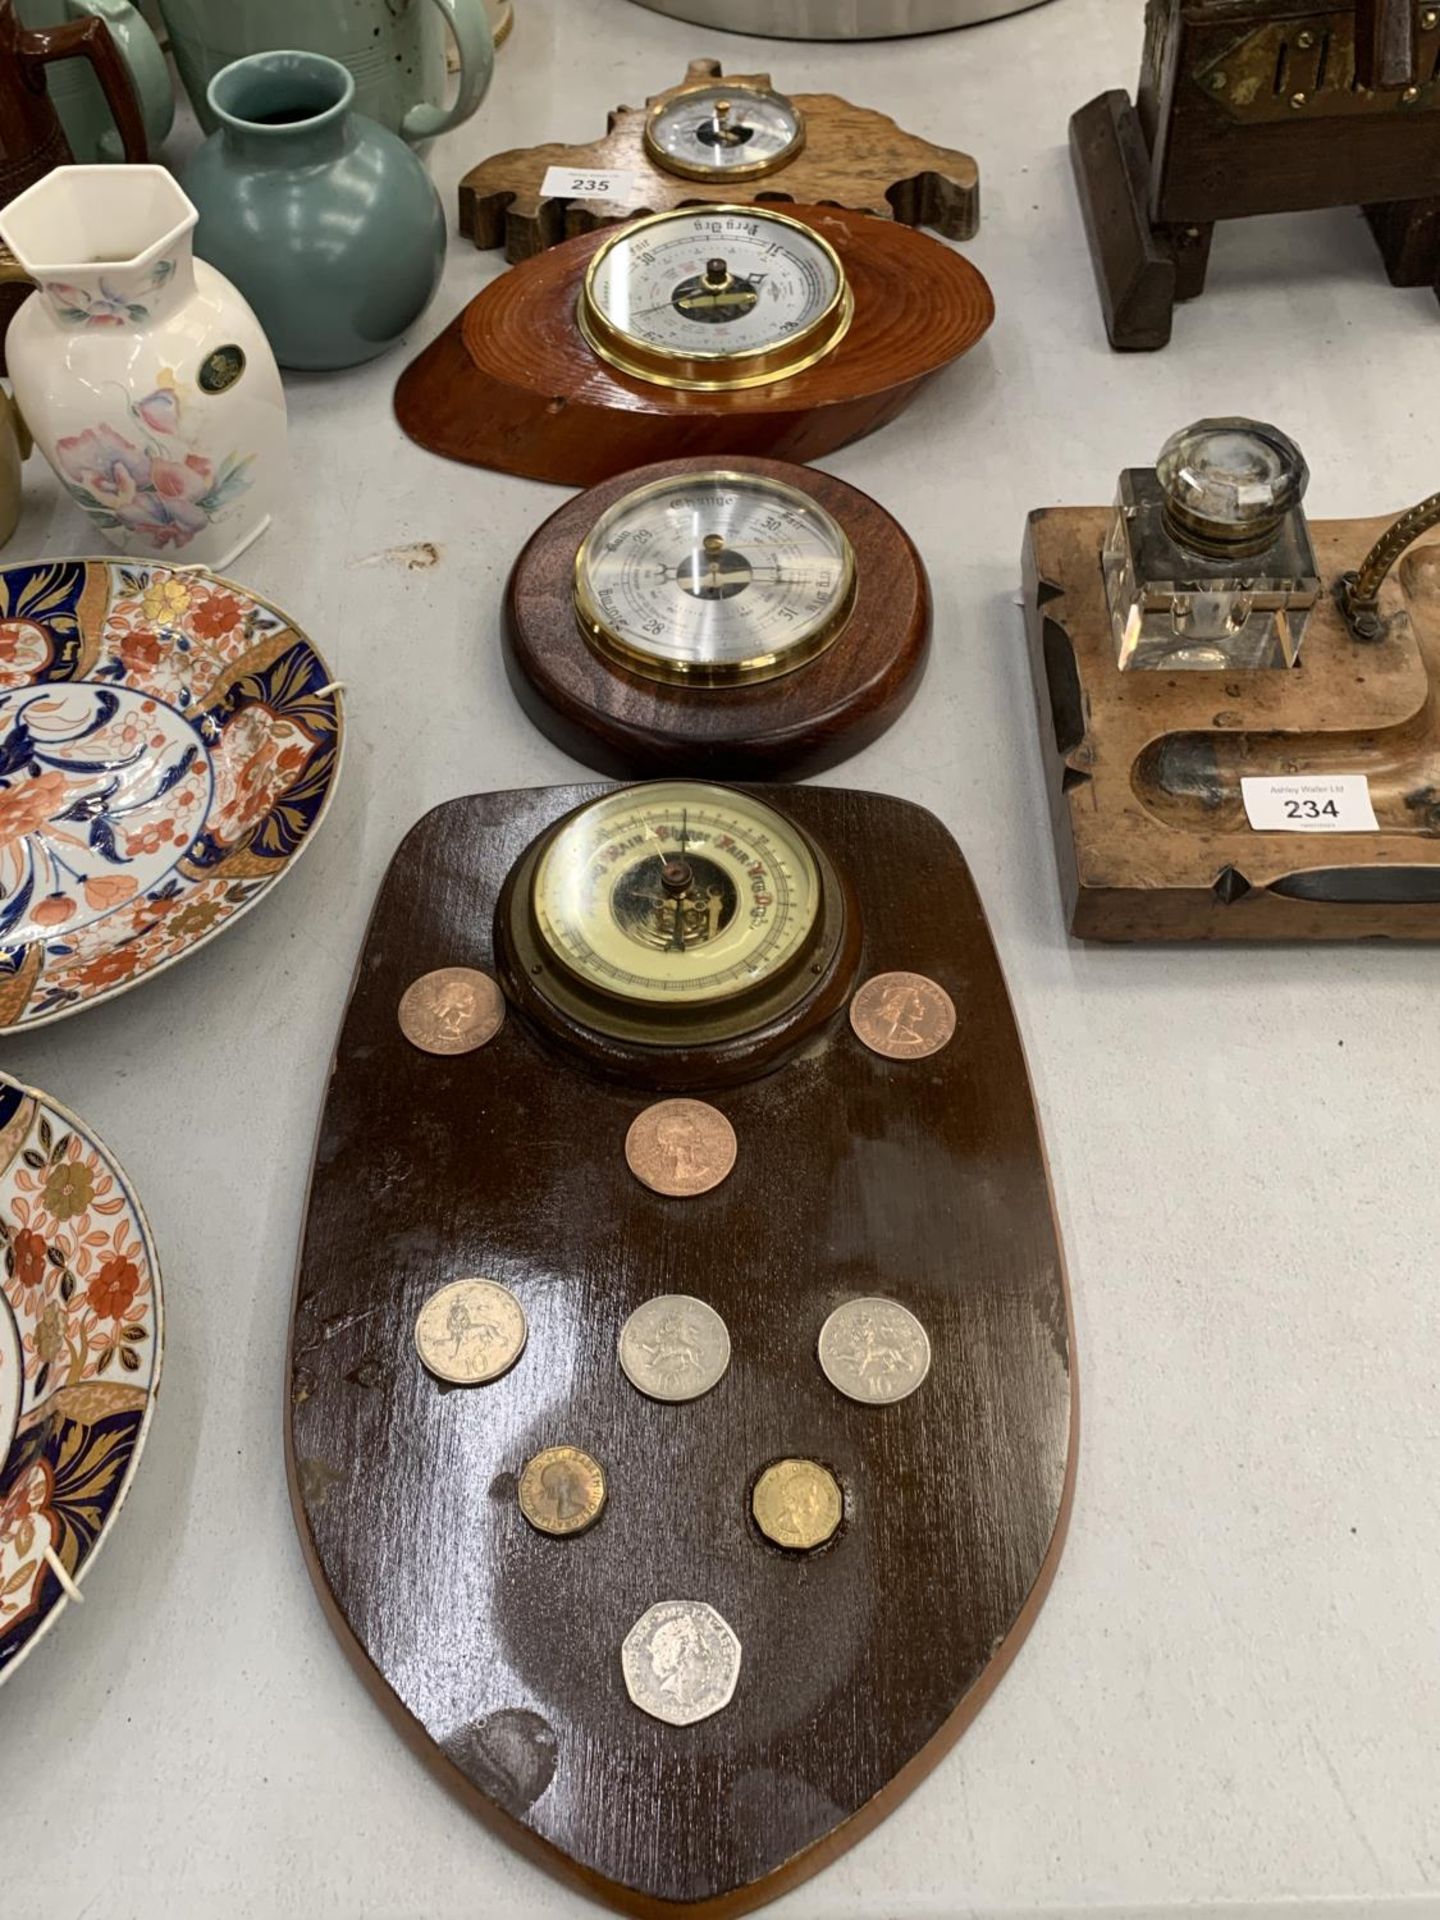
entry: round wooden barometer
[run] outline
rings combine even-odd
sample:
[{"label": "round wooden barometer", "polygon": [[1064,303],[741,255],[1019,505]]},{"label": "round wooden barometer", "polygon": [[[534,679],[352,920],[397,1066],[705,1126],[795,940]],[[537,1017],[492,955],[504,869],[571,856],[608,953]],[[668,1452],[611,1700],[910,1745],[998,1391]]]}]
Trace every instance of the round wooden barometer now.
[{"label": "round wooden barometer", "polygon": [[888,728],[915,692],[929,646],[930,596],[924,566],[906,533],[873,499],[829,474],[772,460],[737,456],[669,461],[601,483],[565,504],[540,527],[517,559],[506,594],[506,664],[517,696],[536,725],[569,754],[606,773],[683,772],[744,778],[815,771],[846,758]]}]

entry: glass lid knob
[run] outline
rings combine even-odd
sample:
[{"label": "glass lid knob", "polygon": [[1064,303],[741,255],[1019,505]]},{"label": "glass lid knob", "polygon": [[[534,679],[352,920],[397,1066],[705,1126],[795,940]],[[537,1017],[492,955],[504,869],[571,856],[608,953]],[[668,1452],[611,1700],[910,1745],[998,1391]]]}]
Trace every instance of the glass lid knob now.
[{"label": "glass lid knob", "polygon": [[1156,474],[1165,502],[1165,517],[1173,538],[1205,552],[1248,553],[1267,548],[1287,515],[1300,504],[1308,484],[1308,467],[1296,443],[1272,425],[1239,417],[1204,419],[1176,432],[1165,443],[1156,461]]}]

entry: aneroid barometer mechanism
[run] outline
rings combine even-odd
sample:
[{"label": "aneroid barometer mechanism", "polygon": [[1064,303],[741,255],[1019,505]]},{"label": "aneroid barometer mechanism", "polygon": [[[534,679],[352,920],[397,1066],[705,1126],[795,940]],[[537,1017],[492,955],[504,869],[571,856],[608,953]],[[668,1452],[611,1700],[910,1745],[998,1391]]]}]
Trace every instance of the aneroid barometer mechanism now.
[{"label": "aneroid barometer mechanism", "polygon": [[[754,789],[679,777],[650,783],[478,795],[434,809],[405,838],[382,885],[335,1054],[316,1154],[290,1343],[288,1461],[298,1526],[330,1619],[400,1730],[476,1808],[595,1896],[637,1914],[715,1915],[757,1907],[856,1842],[961,1733],[1019,1648],[1058,1563],[1074,1479],[1069,1309],[1028,1078],[1000,968],[961,852],[929,813],[881,795],[778,784]],[[801,495],[804,554],[844,596],[844,548],[812,527]],[[631,623],[600,561],[590,589],[617,633]],[[769,518],[777,501],[746,486],[735,511]],[[698,573],[725,584],[735,562],[701,552]]]},{"label": "aneroid barometer mechanism", "polygon": [[728,201],[752,195],[784,202],[843,206],[913,226],[930,226],[954,241],[972,238],[979,222],[978,175],[973,158],[906,133],[889,117],[828,94],[792,96],[772,86],[769,74],[725,76],[717,59],[692,60],[684,82],[652,97],[643,109],[612,109],[604,138],[580,147],[551,144],[496,154],[469,171],[460,182],[460,226],[482,249],[504,244],[511,260],[523,259],[564,239],[625,218],[705,201]]},{"label": "aneroid barometer mechanism", "polygon": [[507,593],[506,658],[517,695],[536,724],[575,757],[608,773],[685,770],[741,776],[815,770],[844,758],[885,730],[916,689],[928,645],[930,601],[924,569],[911,542],[891,516],[859,490],[814,469],[737,457],[720,466],[700,458],[671,462],[608,481],[570,501],[540,527],[516,561]]},{"label": "aneroid barometer mechanism", "polygon": [[1125,471],[1114,508],[1059,508],[1032,513],[1026,549],[1027,616],[1065,903],[1074,933],[1099,939],[1440,938],[1440,739],[1435,686],[1440,675],[1440,548],[1413,545],[1440,521],[1440,495],[1394,520],[1307,522],[1302,503],[1309,474],[1298,445],[1275,426],[1242,418],[1204,419],[1170,437],[1153,467]]},{"label": "aneroid barometer mechanism", "polygon": [[949,249],[907,229],[837,209],[718,206],[681,208],[567,242],[495,280],[402,375],[395,397],[400,424],[419,443],[451,457],[548,480],[585,485],[658,458],[705,452],[815,456],[877,426],[900,410],[923,379],[963,353],[984,333],[994,313],[988,287],[977,271]]}]

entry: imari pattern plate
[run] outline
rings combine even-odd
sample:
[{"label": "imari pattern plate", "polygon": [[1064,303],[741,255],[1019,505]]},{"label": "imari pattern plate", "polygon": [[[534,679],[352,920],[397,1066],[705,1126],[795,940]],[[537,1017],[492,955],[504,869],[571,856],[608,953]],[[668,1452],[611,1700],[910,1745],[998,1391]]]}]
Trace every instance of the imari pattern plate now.
[{"label": "imari pattern plate", "polygon": [[343,728],[340,696],[327,666],[302,632],[272,606],[206,570],[83,558],[0,568],[0,1032],[24,1031],[110,997],[195,950],[253,905],[287,872],[323,818],[338,772]]},{"label": "imari pattern plate", "polygon": [[93,1558],[127,1493],[147,1429],[160,1373],[162,1334],[160,1275],[147,1223],[120,1167],[81,1122],[46,1097],[0,1073],[0,1684],[52,1622]]}]

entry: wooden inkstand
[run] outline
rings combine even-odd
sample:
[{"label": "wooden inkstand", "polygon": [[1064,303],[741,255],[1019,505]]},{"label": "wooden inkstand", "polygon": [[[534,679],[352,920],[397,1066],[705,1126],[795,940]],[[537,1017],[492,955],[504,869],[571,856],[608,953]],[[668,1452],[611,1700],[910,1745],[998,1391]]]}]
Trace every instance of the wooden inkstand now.
[{"label": "wooden inkstand", "polygon": [[[1440,520],[1440,494],[1397,519],[1306,522],[1299,504],[1307,473],[1292,441],[1254,422],[1210,421],[1171,437],[1154,468],[1126,471],[1116,506],[1040,510],[1030,516],[1025,553],[1026,619],[1066,920],[1077,937],[1108,940],[1440,939],[1440,546],[1407,548]],[[1240,513],[1227,511],[1258,485],[1273,509],[1245,539]]]},{"label": "wooden inkstand", "polygon": [[1147,0],[1145,44],[1136,101],[1118,89],[1099,95],[1071,118],[1072,157],[1110,344],[1120,350],[1155,350],[1169,343],[1174,304],[1203,292],[1214,223],[1222,219],[1359,204],[1365,209],[1394,285],[1440,287],[1440,7],[1431,0],[1361,0],[1327,8],[1293,0]]}]

